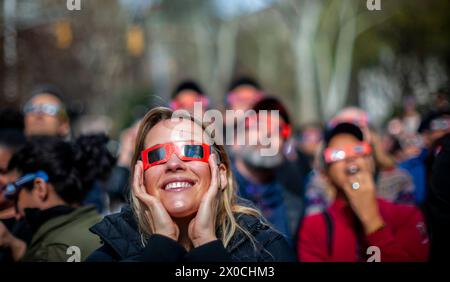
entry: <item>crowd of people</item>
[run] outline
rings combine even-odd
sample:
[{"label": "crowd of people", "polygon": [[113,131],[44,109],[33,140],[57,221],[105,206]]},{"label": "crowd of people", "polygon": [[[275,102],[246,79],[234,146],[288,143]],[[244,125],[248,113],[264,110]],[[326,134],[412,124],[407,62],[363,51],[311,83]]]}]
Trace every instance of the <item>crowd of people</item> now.
[{"label": "crowd of people", "polygon": [[[0,262],[33,261],[69,261],[220,262],[233,261],[256,262],[352,262],[371,261],[375,251],[377,261],[436,261],[444,259],[450,251],[448,240],[450,233],[450,107],[448,90],[443,89],[431,95],[429,105],[419,111],[413,97],[405,97],[402,113],[387,121],[384,127],[377,128],[364,110],[355,106],[344,108],[324,124],[319,122],[296,125],[282,101],[266,92],[259,82],[249,77],[241,77],[232,82],[224,98],[225,110],[250,112],[242,118],[226,115],[222,122],[226,143],[217,142],[208,124],[192,115],[198,102],[204,111],[214,108],[207,94],[196,81],[183,81],[176,86],[166,107],[149,108],[146,114],[121,133],[118,152],[111,151],[108,136],[103,133],[73,136],[70,117],[63,96],[57,88],[49,85],[37,87],[21,110],[2,108],[0,114]],[[263,134],[270,136],[270,144],[235,141],[241,137],[245,140],[257,140]],[[275,154],[262,154],[262,148],[275,148]],[[243,136],[227,134],[243,127]],[[265,111],[277,111],[278,115],[267,118]],[[177,119],[173,119],[174,111],[185,110]],[[73,259],[74,247],[79,255]]]}]

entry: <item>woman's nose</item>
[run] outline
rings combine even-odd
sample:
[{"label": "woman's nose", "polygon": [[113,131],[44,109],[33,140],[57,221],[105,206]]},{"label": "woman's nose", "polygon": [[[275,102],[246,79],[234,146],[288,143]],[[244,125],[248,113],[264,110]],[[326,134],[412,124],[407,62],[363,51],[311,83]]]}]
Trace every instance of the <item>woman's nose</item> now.
[{"label": "woman's nose", "polygon": [[186,168],[184,161],[183,161],[174,153],[169,159],[166,164],[166,170],[168,171],[185,170]]}]

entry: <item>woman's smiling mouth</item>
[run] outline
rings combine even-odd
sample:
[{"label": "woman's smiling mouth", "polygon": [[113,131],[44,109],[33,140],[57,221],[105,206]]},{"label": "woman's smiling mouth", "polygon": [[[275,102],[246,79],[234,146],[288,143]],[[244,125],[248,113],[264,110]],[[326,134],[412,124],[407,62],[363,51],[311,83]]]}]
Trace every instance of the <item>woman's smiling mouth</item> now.
[{"label": "woman's smiling mouth", "polygon": [[191,188],[192,187],[195,185],[195,181],[194,181],[190,179],[186,179],[176,178],[177,179],[172,179],[164,182],[163,186],[162,184],[162,189],[165,191],[171,191],[175,192],[180,191]]}]

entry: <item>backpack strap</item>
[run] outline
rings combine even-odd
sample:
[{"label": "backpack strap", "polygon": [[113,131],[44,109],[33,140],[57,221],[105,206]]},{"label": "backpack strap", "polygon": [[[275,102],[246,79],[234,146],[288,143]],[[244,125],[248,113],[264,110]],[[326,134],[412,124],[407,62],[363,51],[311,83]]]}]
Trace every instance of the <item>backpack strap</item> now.
[{"label": "backpack strap", "polygon": [[322,213],[325,223],[326,227],[327,245],[328,255],[330,256],[332,255],[333,245],[333,241],[334,229],[333,222],[331,216],[327,210],[324,210]]}]

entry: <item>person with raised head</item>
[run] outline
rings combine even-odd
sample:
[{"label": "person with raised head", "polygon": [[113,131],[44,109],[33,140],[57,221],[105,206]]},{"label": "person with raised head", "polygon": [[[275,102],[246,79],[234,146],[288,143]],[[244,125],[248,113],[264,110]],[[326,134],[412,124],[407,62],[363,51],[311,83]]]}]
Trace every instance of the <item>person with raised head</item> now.
[{"label": "person with raised head", "polygon": [[[282,150],[291,134],[291,122],[286,108],[276,97],[265,97],[253,106],[254,114],[247,117],[245,124],[246,131],[243,133],[246,140],[245,144],[235,144],[231,147],[233,154],[233,167],[241,196],[251,201],[259,208],[270,223],[290,241],[293,236],[302,212],[301,186],[303,181],[302,176],[295,164],[288,164]],[[267,141],[260,139],[265,136],[269,137]],[[253,145],[251,140],[257,141]]]},{"label": "person with raised head", "polygon": [[215,143],[203,124],[189,116],[173,118],[173,110],[159,107],[149,111],[143,119],[138,132],[133,162],[131,198],[133,207],[126,207],[119,213],[105,217],[103,221],[91,228],[91,231],[98,235],[104,244],[89,257],[87,261],[132,261],[177,262],[183,261],[200,262],[229,261],[293,261],[295,257],[283,236],[269,227],[258,211],[238,198],[229,160],[224,147]]},{"label": "person with raised head", "polygon": [[83,181],[77,164],[88,166],[89,164],[79,164],[79,153],[74,145],[57,137],[40,136],[31,138],[22,148],[13,155],[8,166],[8,170],[16,179],[5,186],[3,192],[15,201],[17,217],[25,219],[31,229],[32,238],[29,244],[14,236],[0,224],[0,246],[11,250],[14,260],[29,261],[60,262],[69,261],[72,252],[68,248],[76,247],[79,251],[76,260],[83,260],[101,244],[98,238],[89,232],[89,227],[100,221],[101,217],[96,211],[94,206],[80,206],[86,189],[82,185]]},{"label": "person with raised head", "polygon": [[191,113],[194,113],[194,109],[195,103],[200,103],[202,110],[201,114],[208,109],[210,102],[204,91],[198,83],[192,80],[186,80],[179,83],[175,88],[172,94],[171,100],[169,104],[170,108],[175,111],[178,110],[186,110]]},{"label": "person with raised head", "polygon": [[329,186],[335,190],[335,199],[324,211],[306,216],[299,230],[297,249],[300,261],[309,261],[326,262],[345,261],[352,262],[369,260],[368,254],[375,252],[380,262],[395,261],[424,261],[428,259],[429,243],[428,234],[424,218],[420,210],[413,205],[403,205],[393,203],[377,198],[375,177],[376,168],[371,145],[364,139],[364,135],[360,128],[350,123],[340,123],[329,129],[324,135],[324,148],[321,153],[321,173]]},{"label": "person with raised head", "polygon": [[26,103],[23,109],[25,120],[25,134],[28,136],[44,135],[53,136],[58,136],[64,138],[69,138],[71,127],[68,113],[65,105],[64,104],[62,94],[55,86],[49,85],[43,85],[33,89],[31,98]]}]

